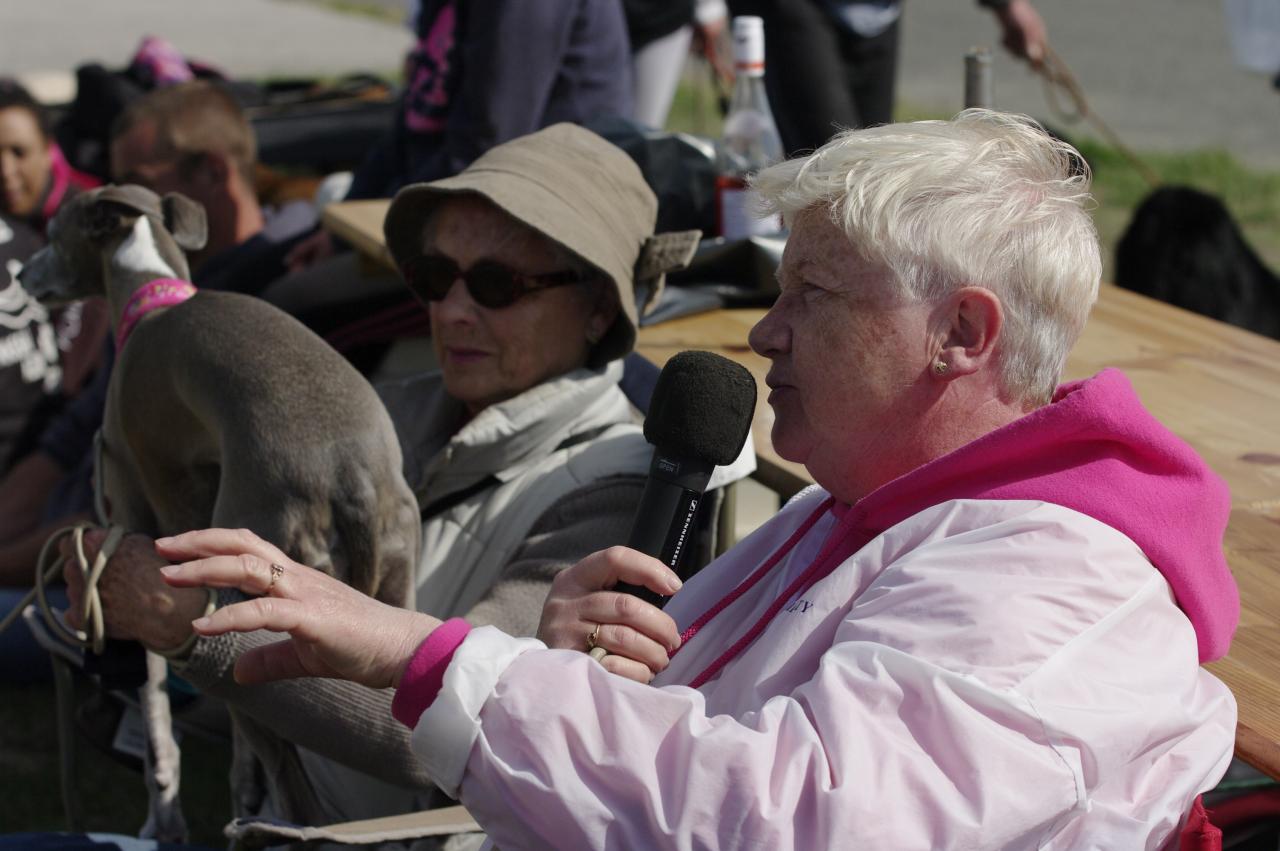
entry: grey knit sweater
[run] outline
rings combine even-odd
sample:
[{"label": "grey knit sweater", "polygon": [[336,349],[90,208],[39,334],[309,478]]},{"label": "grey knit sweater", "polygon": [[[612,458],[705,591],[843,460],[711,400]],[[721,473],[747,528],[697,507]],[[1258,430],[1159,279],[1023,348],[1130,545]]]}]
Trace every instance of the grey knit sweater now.
[{"label": "grey knit sweater", "polygon": [[[236,685],[232,673],[235,661],[245,650],[281,639],[275,633],[257,632],[246,634],[230,634],[200,642],[200,649],[181,669],[182,675],[204,692],[226,700],[235,710],[257,721],[281,737],[361,771],[397,785],[426,789],[432,788],[410,752],[409,730],[391,718],[392,690],[375,690],[340,680],[304,679],[254,686]],[[543,515],[517,556],[488,595],[465,616],[475,626],[492,624],[517,637],[535,634],[542,606],[555,574],[596,550],[625,542],[644,484],[644,478],[618,476],[589,485],[562,499]]]}]

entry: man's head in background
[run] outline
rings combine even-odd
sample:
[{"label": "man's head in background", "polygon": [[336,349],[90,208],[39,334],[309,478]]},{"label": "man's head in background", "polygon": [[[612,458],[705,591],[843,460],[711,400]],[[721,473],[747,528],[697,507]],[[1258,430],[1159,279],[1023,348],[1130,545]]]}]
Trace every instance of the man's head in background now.
[{"label": "man's head in background", "polygon": [[209,227],[209,239],[206,248],[190,257],[194,269],[203,261],[254,236],[263,228],[263,217],[255,193],[253,175],[256,158],[256,142],[252,128],[233,96],[215,84],[199,81],[159,89],[130,104],[115,122],[111,136],[111,170],[114,183],[138,183],[160,194],[178,192],[205,206]]}]

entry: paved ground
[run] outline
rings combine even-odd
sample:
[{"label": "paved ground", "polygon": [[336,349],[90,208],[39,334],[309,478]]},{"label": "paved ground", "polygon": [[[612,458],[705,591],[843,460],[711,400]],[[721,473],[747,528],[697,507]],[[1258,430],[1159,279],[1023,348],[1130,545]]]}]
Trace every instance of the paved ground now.
[{"label": "paved ground", "polygon": [[[1037,0],[1055,45],[1080,78],[1096,110],[1134,146],[1166,150],[1218,145],[1255,164],[1280,169],[1280,96],[1265,77],[1235,67],[1226,32],[1221,2],[1207,0]],[[215,63],[237,76],[340,73],[355,70],[392,71],[408,42],[408,31],[395,24],[295,0],[112,0],[3,0],[3,21],[0,25],[0,73],[70,69],[82,62],[96,60],[113,67],[122,65],[145,32],[165,36],[189,55]],[[960,108],[962,95],[962,56],[971,44],[996,44],[995,22],[971,0],[912,0],[906,3],[900,97],[911,105],[946,113]],[[997,48],[995,64],[997,105],[1053,121],[1039,80]],[[409,0],[362,0],[395,10],[406,9]]]},{"label": "paved ground", "polygon": [[[235,77],[301,74],[336,74],[358,70],[388,73],[398,68],[411,36],[406,28],[362,15],[345,14],[299,0],[163,0],[3,0],[0,15],[0,74],[68,70],[83,62],[98,61],[111,68],[124,66],[144,34],[162,35],[190,57],[213,63]],[[385,0],[385,5],[394,6],[408,0]]]},{"label": "paved ground", "polygon": [[[1048,26],[1051,43],[1079,78],[1096,112],[1133,147],[1172,150],[1211,146],[1224,147],[1252,164],[1280,169],[1280,95],[1267,78],[1235,66],[1220,0],[1035,0]],[[906,3],[899,97],[907,103],[948,112],[961,107],[963,94],[963,55],[970,46],[984,44],[993,47],[996,107],[1028,113],[1056,124],[1038,78],[998,47],[998,27],[991,15],[977,8],[973,0],[917,0]]]}]

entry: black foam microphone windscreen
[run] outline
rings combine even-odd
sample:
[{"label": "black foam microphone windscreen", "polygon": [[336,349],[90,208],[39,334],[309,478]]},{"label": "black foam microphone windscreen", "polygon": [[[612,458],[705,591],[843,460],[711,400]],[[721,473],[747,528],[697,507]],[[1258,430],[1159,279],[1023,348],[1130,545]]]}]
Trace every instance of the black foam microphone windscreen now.
[{"label": "black foam microphone windscreen", "polygon": [[[627,546],[658,558],[682,576],[679,563],[694,535],[696,514],[714,467],[732,463],[739,455],[748,436],[756,401],[756,384],[748,369],[722,356],[703,351],[686,351],[673,356],[662,370],[654,390],[644,428],[645,438],[655,447],[648,480],[634,519]],[[660,605],[663,598],[643,588],[621,584],[618,588]]]},{"label": "black foam microphone windscreen", "polygon": [[738,458],[749,432],[756,401],[756,387],[754,379],[746,368],[725,357],[707,351],[685,351],[673,356],[662,370],[652,396],[644,427],[645,439],[655,446],[707,461],[715,465],[728,465]]}]

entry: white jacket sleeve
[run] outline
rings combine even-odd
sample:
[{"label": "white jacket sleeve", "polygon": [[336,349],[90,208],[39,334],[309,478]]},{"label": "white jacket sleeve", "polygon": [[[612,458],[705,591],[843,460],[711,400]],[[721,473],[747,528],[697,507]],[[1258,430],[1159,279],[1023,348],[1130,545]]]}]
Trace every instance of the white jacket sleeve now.
[{"label": "white jacket sleeve", "polygon": [[[1178,826],[1184,805],[1229,758],[1233,714],[1228,693],[1200,682],[1191,627],[1171,602],[1166,582],[1120,538],[1127,574],[1101,589],[1096,580],[1112,558],[1028,567],[1028,554],[989,529],[974,540],[919,547],[883,570],[852,601],[832,609],[830,630],[810,635],[822,648],[800,647],[783,665],[808,665],[801,678],[792,670],[762,670],[751,679],[767,689],[770,676],[799,683],[743,712],[716,713],[719,699],[682,686],[647,687],[613,676],[583,654],[551,650],[486,629],[474,631],[456,652],[441,693],[414,730],[414,748],[435,780],[460,798],[503,851],[530,848],[996,848],[1093,847],[1076,817],[1098,804],[1111,847],[1139,848],[1161,842]],[[1050,534],[1030,562],[1064,542]],[[1189,761],[1183,742],[1200,756]]]}]

